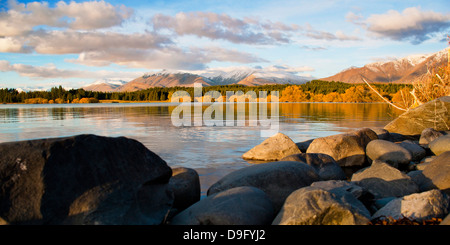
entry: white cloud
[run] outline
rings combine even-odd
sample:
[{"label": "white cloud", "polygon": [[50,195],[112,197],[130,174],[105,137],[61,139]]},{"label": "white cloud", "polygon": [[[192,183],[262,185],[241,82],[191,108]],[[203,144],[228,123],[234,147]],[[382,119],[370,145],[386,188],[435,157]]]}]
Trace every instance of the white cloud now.
[{"label": "white cloud", "polygon": [[368,17],[364,22],[364,24],[369,32],[373,34],[377,37],[387,38],[402,41],[404,40],[409,41],[413,44],[419,44],[426,40],[430,39],[432,35],[445,31],[450,30],[450,14],[444,14],[432,11],[425,11],[418,7],[405,8],[401,13],[395,10],[390,10],[386,13],[382,14],[375,14]]},{"label": "white cloud", "polygon": [[69,28],[75,30],[90,30],[102,28],[106,28],[119,25],[125,20],[131,17],[133,11],[125,6],[114,6],[103,1],[97,1],[78,3],[73,1],[68,4],[62,1],[58,2],[54,8],[49,7],[47,2],[31,2],[27,4],[19,4],[14,0],[9,2],[9,10],[5,12],[0,12],[0,36],[19,36],[32,31],[34,27],[38,26],[61,27]]},{"label": "white cloud", "polygon": [[312,27],[308,22],[304,26],[303,31],[304,29],[304,35],[311,38],[316,39],[330,41],[338,40],[339,41],[357,41],[362,40],[361,38],[354,36],[350,36],[346,35],[343,31],[338,30],[335,34],[325,31],[317,30]]},{"label": "white cloud", "polygon": [[111,32],[95,32],[91,31],[87,32],[82,32],[66,30],[67,31],[51,31],[47,32],[41,31],[30,34],[26,39],[28,44],[33,47],[36,52],[44,54],[63,54],[89,52],[89,51],[106,52],[116,49],[127,48],[140,49],[144,50],[157,48],[163,45],[173,43],[169,38],[153,33],[143,33],[123,34]]},{"label": "white cloud", "polygon": [[0,36],[0,52],[17,53],[27,53],[31,52],[31,51],[30,47],[28,47],[24,46],[22,42],[15,38],[9,37],[5,37],[1,38]]},{"label": "white cloud", "polygon": [[266,62],[266,60],[261,59],[249,53],[226,49],[218,47],[206,47],[200,48],[196,47],[186,48],[181,48],[174,46],[168,46],[157,49],[141,50],[131,48],[122,48],[112,49],[107,52],[97,51],[85,52],[81,53],[77,59],[69,61],[75,63],[93,66],[106,66],[113,63],[125,66],[137,68],[160,69],[177,69],[194,70],[207,68],[205,65],[213,61],[226,62],[248,63],[259,62]]},{"label": "white cloud", "polygon": [[37,66],[22,64],[12,64],[8,61],[4,60],[0,60],[0,72],[16,72],[21,76],[28,77],[36,79],[46,79],[57,78],[61,79],[74,78],[99,79],[104,79],[129,80],[133,79],[142,75],[142,72],[135,72],[113,71],[104,70],[96,71],[87,71],[64,69],[59,69],[53,64],[49,64],[42,66]]},{"label": "white cloud", "polygon": [[157,14],[152,18],[151,23],[156,31],[163,29],[167,29],[172,31],[179,35],[194,35],[200,37],[206,37],[213,40],[220,39],[229,41],[234,43],[255,44],[265,44],[286,43],[290,42],[289,36],[300,28],[296,25],[287,25],[280,22],[262,21],[256,19],[248,18],[240,19],[232,17],[226,14],[220,14],[209,12],[191,12],[187,13],[181,12],[174,16],[170,16],[161,14]]},{"label": "white cloud", "polygon": [[314,71],[315,69],[309,66],[300,66],[294,67],[287,65],[274,65],[264,68],[264,70],[274,72],[283,72],[295,74],[297,73],[301,73],[309,71]]}]

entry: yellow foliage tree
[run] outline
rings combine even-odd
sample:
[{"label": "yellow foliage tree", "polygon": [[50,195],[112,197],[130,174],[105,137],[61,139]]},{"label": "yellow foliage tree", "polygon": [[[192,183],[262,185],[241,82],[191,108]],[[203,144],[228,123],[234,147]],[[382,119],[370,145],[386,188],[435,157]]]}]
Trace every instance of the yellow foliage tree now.
[{"label": "yellow foliage tree", "polygon": [[330,93],[329,93],[323,96],[323,97],[322,101],[325,102],[342,102],[342,98],[341,94],[340,94],[336,92],[332,92]]},{"label": "yellow foliage tree", "polygon": [[280,99],[280,102],[300,102],[309,101],[311,95],[310,93],[306,93],[302,90],[301,90],[299,86],[288,86],[282,91]]}]

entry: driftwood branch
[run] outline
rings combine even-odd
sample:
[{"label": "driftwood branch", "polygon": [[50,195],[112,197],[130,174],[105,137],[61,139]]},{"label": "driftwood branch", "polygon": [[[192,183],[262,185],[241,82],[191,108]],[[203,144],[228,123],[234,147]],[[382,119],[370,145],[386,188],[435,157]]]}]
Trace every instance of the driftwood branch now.
[{"label": "driftwood branch", "polygon": [[375,89],[363,78],[362,79],[369,87],[372,91],[373,91],[381,98],[387,103],[396,108],[403,111],[408,111],[408,109],[402,108],[395,105],[385,98]]}]

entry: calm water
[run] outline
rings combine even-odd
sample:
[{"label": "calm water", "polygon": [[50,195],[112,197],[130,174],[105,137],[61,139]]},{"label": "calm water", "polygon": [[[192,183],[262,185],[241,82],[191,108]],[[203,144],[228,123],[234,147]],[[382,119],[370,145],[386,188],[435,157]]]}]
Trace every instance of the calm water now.
[{"label": "calm water", "polygon": [[[264,140],[260,133],[262,129],[268,129],[260,126],[208,127],[204,126],[196,127],[176,127],[172,125],[171,117],[172,111],[176,106],[169,103],[134,103],[130,104],[78,104],[56,105],[0,105],[0,142],[4,142],[53,137],[70,136],[80,134],[94,134],[106,136],[124,136],[138,140],[161,157],[172,167],[182,166],[196,169],[199,172],[203,195],[210,185],[229,172],[251,164],[241,158],[241,155]],[[331,135],[365,127],[383,127],[401,113],[385,104],[376,103],[372,104],[320,103],[279,103],[279,131],[287,135],[295,142],[300,142],[313,138]]]}]

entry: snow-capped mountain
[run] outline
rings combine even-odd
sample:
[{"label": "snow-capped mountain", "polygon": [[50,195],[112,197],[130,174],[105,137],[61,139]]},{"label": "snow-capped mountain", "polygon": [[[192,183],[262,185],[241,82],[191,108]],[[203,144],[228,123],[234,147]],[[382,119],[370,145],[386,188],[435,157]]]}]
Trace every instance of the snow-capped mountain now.
[{"label": "snow-capped mountain", "polygon": [[239,84],[249,86],[253,86],[269,84],[301,84],[313,79],[309,76],[299,76],[294,73],[296,72],[270,69],[239,67],[240,68],[211,69],[202,71],[192,72],[165,70],[158,72],[146,74],[127,83],[120,81],[120,83],[104,82],[97,82],[83,88],[86,90],[111,92],[112,91],[134,91],[147,89],[153,87],[173,87],[177,86],[184,87],[192,87],[196,83],[200,83],[204,86],[222,85]]},{"label": "snow-capped mountain", "polygon": [[411,83],[427,72],[433,66],[445,64],[447,60],[448,49],[445,49],[432,54],[416,55],[412,55],[402,58],[395,59],[387,61],[374,62],[361,67],[352,67],[344,70],[339,73],[329,77],[323,78],[320,80],[331,81],[339,81],[349,83],[363,83],[362,77],[364,77],[368,80],[373,82],[390,83]]},{"label": "snow-capped mountain", "polygon": [[127,83],[127,82],[122,80],[118,80],[102,79],[103,80],[99,80],[87,86],[83,87],[83,89],[89,91],[108,92],[112,92],[114,91],[121,86]]}]

